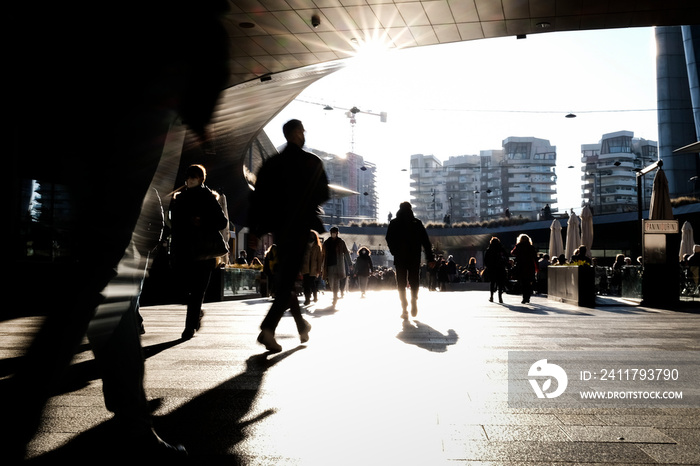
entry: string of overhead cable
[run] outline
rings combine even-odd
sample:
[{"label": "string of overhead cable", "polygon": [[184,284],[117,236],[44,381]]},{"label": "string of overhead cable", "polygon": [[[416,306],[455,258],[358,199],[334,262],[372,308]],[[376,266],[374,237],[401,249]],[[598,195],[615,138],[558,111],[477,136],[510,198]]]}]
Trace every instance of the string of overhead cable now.
[{"label": "string of overhead cable", "polygon": [[[487,113],[513,113],[536,114],[561,114],[567,112],[560,110],[527,110],[505,109],[475,109],[453,108],[421,108],[420,111],[439,112],[448,112]],[[654,112],[660,110],[657,108],[642,108],[638,109],[615,109],[593,110],[573,110],[564,115],[568,118],[573,118],[580,114],[610,113]],[[320,106],[325,106],[325,109],[337,109],[351,111],[354,113],[366,113],[373,114],[375,113],[362,111],[355,107],[351,109],[333,106],[312,101],[297,98],[295,101],[302,103]],[[692,107],[679,107],[677,108],[665,108],[664,110],[672,111],[683,110],[689,110],[694,111],[699,109]]]},{"label": "string of overhead cable", "polygon": [[[492,109],[461,109],[439,108],[424,108],[423,111],[427,111],[462,112],[485,113],[525,113],[548,114],[560,114],[565,112],[561,110],[514,110]],[[659,109],[653,108],[648,109],[619,109],[597,110],[591,110],[571,111],[572,114],[597,113],[633,112],[639,112],[656,111]],[[672,110],[679,110],[677,109],[669,109]]]}]

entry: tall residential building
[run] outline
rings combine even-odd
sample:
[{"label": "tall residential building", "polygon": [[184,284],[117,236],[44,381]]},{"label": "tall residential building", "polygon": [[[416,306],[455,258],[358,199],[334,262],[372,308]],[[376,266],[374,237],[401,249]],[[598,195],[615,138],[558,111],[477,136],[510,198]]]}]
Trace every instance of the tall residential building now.
[{"label": "tall residential building", "polygon": [[548,140],[531,137],[509,137],[503,141],[502,163],[506,168],[491,166],[501,177],[503,208],[508,208],[511,216],[536,219],[545,206],[549,205],[551,210],[552,204],[557,203],[555,174],[556,158],[556,146],[552,146]]},{"label": "tall residential building", "polygon": [[657,95],[659,152],[668,181],[671,198],[687,195],[697,195],[700,191],[700,155],[697,149],[686,153],[673,152],[678,149],[700,140],[700,25],[683,26],[655,27],[657,50]]},{"label": "tall residential building", "polygon": [[[582,161],[582,205],[588,204],[595,214],[617,213],[635,211],[638,207],[636,170],[649,165],[658,159],[657,142],[634,137],[634,133],[630,131],[620,131],[604,134],[599,143],[581,145]],[[653,173],[642,177],[642,196],[644,204],[641,208],[648,208],[653,182]]]},{"label": "tall residential building", "polygon": [[453,223],[472,222],[503,217],[507,208],[511,215],[535,219],[545,206],[556,203],[556,187],[554,177],[554,168],[556,164],[556,147],[551,145],[547,140],[530,137],[509,137],[503,141],[503,149],[483,151],[478,155],[466,155],[452,157],[443,163],[432,155],[415,154],[411,156],[411,182],[414,211],[418,217],[426,221],[446,222],[448,218]]},{"label": "tall residential building", "polygon": [[378,199],[376,189],[376,165],[366,161],[360,155],[350,152],[340,156],[313,149],[311,151],[320,157],[324,163],[325,168],[330,184],[359,193],[340,196],[335,196],[322,206],[326,215],[326,221],[331,224],[341,224],[360,223],[364,221],[374,222],[377,218]]},{"label": "tall residential building", "polygon": [[413,154],[410,159],[411,197],[414,214],[424,222],[442,220],[446,213],[445,208],[447,204],[447,197],[445,181],[445,170],[443,169],[442,162],[433,155]]}]

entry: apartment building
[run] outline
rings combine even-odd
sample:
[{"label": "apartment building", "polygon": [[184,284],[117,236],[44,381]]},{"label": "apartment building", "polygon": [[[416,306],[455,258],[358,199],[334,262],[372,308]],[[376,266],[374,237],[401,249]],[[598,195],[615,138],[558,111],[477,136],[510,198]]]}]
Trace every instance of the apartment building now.
[{"label": "apartment building", "polygon": [[327,223],[337,225],[347,225],[353,223],[360,223],[364,221],[377,221],[378,199],[376,188],[376,165],[367,161],[360,155],[350,152],[340,156],[317,150],[310,150],[322,159],[330,184],[360,193],[356,195],[342,196],[335,196],[322,206],[324,210]]},{"label": "apartment building", "polygon": [[[638,207],[636,170],[643,168],[658,160],[658,151],[657,142],[634,137],[634,133],[630,131],[619,131],[605,134],[597,144],[581,144],[582,176],[582,204],[588,204],[595,214],[604,214],[636,211]],[[643,204],[642,209],[648,208],[653,185],[653,172],[641,178]]]},{"label": "apartment building", "polygon": [[557,202],[554,169],[556,162],[556,148],[546,140],[532,137],[509,137],[503,141],[502,149],[481,151],[479,155],[463,155],[450,158],[443,163],[433,155],[413,154],[410,159],[412,198],[415,214],[425,221],[452,223],[471,222],[504,217],[507,208],[510,215],[536,219],[546,205],[551,206]]}]

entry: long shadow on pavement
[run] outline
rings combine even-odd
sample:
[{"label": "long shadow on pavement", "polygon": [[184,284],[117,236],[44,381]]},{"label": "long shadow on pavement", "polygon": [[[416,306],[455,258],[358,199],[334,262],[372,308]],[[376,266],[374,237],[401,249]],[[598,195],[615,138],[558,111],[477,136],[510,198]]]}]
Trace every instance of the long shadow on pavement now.
[{"label": "long shadow on pavement", "polygon": [[[265,373],[271,367],[304,347],[300,347],[272,356],[267,352],[249,357],[244,372],[197,396],[169,414],[154,418],[154,427],[161,437],[175,443],[180,442],[187,447],[189,455],[184,464],[192,465],[243,464],[247,463],[233,447],[245,438],[244,428],[274,414],[273,410],[264,411],[251,420],[244,420],[256,401]],[[119,465],[131,461],[139,465],[139,452],[129,451],[130,445],[116,443],[113,427],[109,421],[82,433],[62,447],[31,460],[26,464],[37,465],[69,464],[74,465],[92,465],[98,462],[111,464],[118,459]]]},{"label": "long shadow on pavement", "polygon": [[409,320],[404,320],[402,330],[396,337],[405,343],[414,345],[427,350],[435,352],[446,352],[449,346],[457,343],[459,337],[453,329],[449,329],[446,335],[424,323],[414,320],[414,326]]}]

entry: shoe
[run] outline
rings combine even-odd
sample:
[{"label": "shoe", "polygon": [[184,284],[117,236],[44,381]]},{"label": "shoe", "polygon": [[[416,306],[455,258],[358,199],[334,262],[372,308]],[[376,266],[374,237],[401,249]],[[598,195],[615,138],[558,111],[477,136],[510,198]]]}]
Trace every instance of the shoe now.
[{"label": "shoe", "polygon": [[502,305],[503,301],[502,297],[500,294],[499,297],[499,303],[501,303]]},{"label": "shoe", "polygon": [[304,306],[305,304],[305,306],[310,304],[310,299],[308,298],[306,298],[303,304]]},{"label": "shoe", "polygon": [[417,300],[415,299],[413,299],[411,303],[411,315],[414,317],[418,316],[417,315],[418,310],[417,305]]},{"label": "shoe", "polygon": [[195,333],[195,329],[191,328],[185,328],[185,329],[182,334],[181,337],[182,340],[187,340],[191,339],[194,335]]},{"label": "shoe", "polygon": [[262,330],[257,339],[257,341],[265,346],[268,351],[273,352],[278,352],[282,351],[282,348],[275,340],[273,332],[269,330]]},{"label": "shoe", "polygon": [[137,438],[128,446],[130,450],[133,446],[134,451],[138,451],[138,455],[139,459],[149,462],[157,461],[158,462],[166,462],[166,464],[179,464],[187,458],[188,454],[184,446],[177,444],[171,444],[164,441],[152,430],[152,434]]},{"label": "shoe", "polygon": [[311,329],[311,325],[307,322],[306,321],[306,326],[304,330],[300,333],[300,339],[301,343],[305,343],[309,341],[309,333]]},{"label": "shoe", "polygon": [[489,301],[489,302],[493,302],[493,296],[490,296]]},{"label": "shoe", "polygon": [[406,309],[404,309],[401,315],[401,318],[405,320],[408,319],[408,313]]}]

